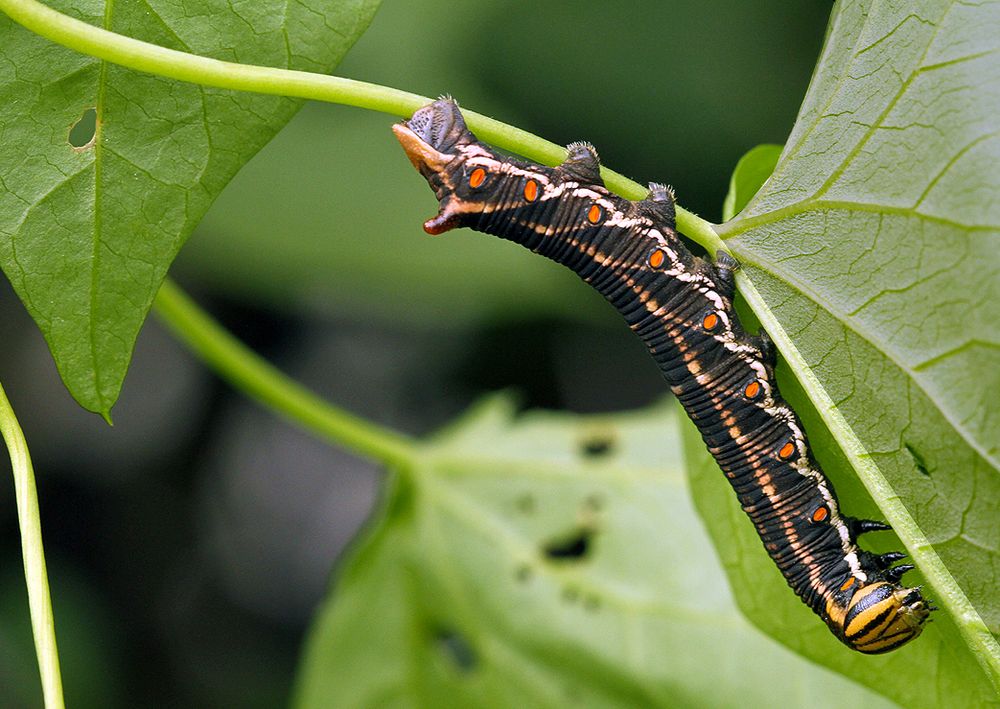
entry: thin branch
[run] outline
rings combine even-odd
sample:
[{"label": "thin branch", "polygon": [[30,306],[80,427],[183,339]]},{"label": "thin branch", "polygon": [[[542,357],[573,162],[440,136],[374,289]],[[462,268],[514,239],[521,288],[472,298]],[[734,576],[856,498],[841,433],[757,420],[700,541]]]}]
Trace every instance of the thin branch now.
[{"label": "thin branch", "polygon": [[34,641],[46,709],[62,709],[64,705],[62,683],[42,538],[39,507],[32,463],[26,442],[11,405],[0,384],[0,431],[8,449],[14,478],[24,569]]},{"label": "thin branch", "polygon": [[418,443],[399,433],[379,426],[332,405],[291,379],[261,358],[199,308],[187,295],[168,279],[163,284],[154,303],[155,312],[188,347],[221,377],[252,398],[303,427],[356,453],[390,466],[406,467],[417,456]]}]

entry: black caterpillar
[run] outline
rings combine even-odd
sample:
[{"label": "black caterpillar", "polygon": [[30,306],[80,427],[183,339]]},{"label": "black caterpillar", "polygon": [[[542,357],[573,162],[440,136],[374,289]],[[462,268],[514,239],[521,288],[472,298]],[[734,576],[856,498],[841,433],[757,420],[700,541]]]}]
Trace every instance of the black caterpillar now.
[{"label": "black caterpillar", "polygon": [[890,652],[918,635],[932,607],[918,589],[900,586],[899,579],[912,565],[890,566],[905,555],[896,552],[878,555],[859,549],[855,539],[864,532],[889,529],[885,523],[843,516],[831,484],[813,460],[799,419],[780,396],[774,377],[775,352],[765,332],[753,337],[744,332],[733,310],[735,260],[721,251],[714,265],[692,254],[677,237],[672,189],[651,183],[649,197],[636,203],[613,195],[602,184],[596,151],[587,143],[572,143],[565,162],[554,168],[536,166],[496,154],[469,132],[455,102],[445,98],[417,111],[409,121],[394,125],[394,131],[411,161],[433,188],[441,208],[423,227],[433,235],[461,226],[506,238],[569,267],[607,298],[646,344],[672,390],[699,429],[708,448],[728,478],[769,553],[793,589],[847,646],[864,653]]}]

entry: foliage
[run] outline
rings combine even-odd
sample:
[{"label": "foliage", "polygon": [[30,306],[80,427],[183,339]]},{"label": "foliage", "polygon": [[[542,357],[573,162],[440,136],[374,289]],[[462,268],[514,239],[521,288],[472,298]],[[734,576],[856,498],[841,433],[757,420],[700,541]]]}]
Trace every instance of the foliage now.
[{"label": "foliage", "polygon": [[[234,92],[166,80],[95,59],[50,43],[0,15],[0,82],[5,100],[0,108],[0,185],[0,265],[45,336],[67,387],[82,406],[107,416],[119,393],[137,334],[171,262],[212,201],[234,175],[298,110],[299,100]],[[54,3],[93,24],[166,47],[237,62],[281,66],[319,72],[330,71],[367,26],[378,3],[372,0],[304,4],[270,1],[243,7],[216,1],[192,7],[164,4],[156,10],[134,4]],[[94,136],[75,149],[68,142],[71,128],[84,117],[87,107],[98,107]]]},{"label": "foliage", "polygon": [[[871,706],[889,706],[884,700],[784,650],[755,631],[739,616],[687,495],[676,405],[658,405],[642,412],[589,417],[539,412],[517,417],[508,396],[486,400],[422,449],[410,464],[398,469],[374,528],[339,573],[338,590],[318,618],[300,676],[297,706],[695,706],[840,705],[845,701]],[[798,680],[776,687],[775,672]]]},{"label": "foliage", "polygon": [[[840,646],[788,591],[701,444],[687,430],[684,445],[691,492],[742,610],[765,632],[802,655],[907,706],[996,704],[1000,602],[997,596],[1000,420],[988,397],[1000,388],[999,255],[986,241],[999,231],[996,116],[1000,115],[998,6],[938,2],[902,7],[851,1],[837,5],[819,64],[792,134],[781,152],[762,145],[736,167],[721,227],[682,212],[679,227],[711,252],[723,246],[740,260],[739,290],[782,351],[781,387],[803,417],[815,448],[850,514],[888,518],[943,608],[922,639],[884,658],[861,657]],[[508,402],[492,400],[425,445],[392,449],[393,476],[382,511],[345,565],[314,630],[299,678],[299,704],[481,704],[710,705],[881,701],[761,637],[739,618],[686,501],[674,415],[668,407],[598,419],[546,414],[515,421]],[[149,76],[51,44],[0,15],[0,129],[0,264],[48,341],[67,387],[86,408],[108,415],[122,383],[137,332],[176,252],[230,178],[295,113],[297,102]],[[102,15],[97,3],[74,3],[72,11],[92,23],[161,45],[234,61],[327,71],[368,25],[375,2],[341,3],[163,6],[156,15],[121,5]],[[551,159],[551,147],[500,129],[496,141],[537,159]],[[97,107],[94,141],[68,146],[68,130],[90,104]],[[296,75],[260,72],[259,91],[303,96]],[[333,427],[332,437],[378,458],[378,433],[363,447]],[[264,396],[269,405],[309,425],[308,417]],[[11,16],[26,0],[2,0]],[[263,382],[274,373],[258,368],[252,376]],[[774,683],[774,674],[802,681]],[[634,183],[614,183],[634,195]]]},{"label": "foliage", "polygon": [[[1000,544],[996,522],[1000,490],[997,419],[981,393],[1000,389],[999,331],[995,315],[1000,260],[995,250],[982,251],[980,243],[1000,228],[1000,214],[992,204],[974,205],[968,199],[998,179],[991,160],[998,145],[993,123],[1000,105],[997,34],[982,30],[998,19],[995,5],[929,4],[912,13],[845,2],[834,15],[827,43],[798,120],[771,177],[738,216],[718,230],[795,346],[781,349],[839,445],[868,488],[974,649],[983,631],[964,622],[978,613],[993,633],[1000,632],[1000,601],[995,570]],[[754,574],[734,581],[747,609],[770,607],[775,599]],[[843,468],[835,446],[820,444],[818,456],[832,474]],[[803,634],[788,633],[788,643],[813,657],[822,655]],[[926,641],[911,654],[929,652],[924,662],[949,662],[948,651],[934,652]],[[730,540],[740,533],[716,514],[715,537]],[[979,661],[996,669],[1000,658],[979,648]],[[957,631],[943,618],[933,629],[948,638]],[[949,660],[961,667],[971,661],[957,652]],[[920,691],[911,685],[907,703],[918,702]],[[802,394],[789,398],[808,413]],[[696,496],[704,511],[708,496]]]}]

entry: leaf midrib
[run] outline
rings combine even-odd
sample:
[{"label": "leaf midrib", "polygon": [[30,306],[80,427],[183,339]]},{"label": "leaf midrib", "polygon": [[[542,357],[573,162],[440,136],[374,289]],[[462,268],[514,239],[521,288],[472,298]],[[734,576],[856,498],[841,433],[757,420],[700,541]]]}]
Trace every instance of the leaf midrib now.
[{"label": "leaf midrib", "polygon": [[[88,319],[88,331],[91,363],[93,374],[94,394],[100,406],[101,413],[107,418],[110,413],[110,404],[104,396],[101,384],[102,376],[102,363],[98,352],[96,326],[100,286],[98,282],[98,266],[100,258],[101,233],[103,228],[102,207],[103,143],[103,119],[106,106],[107,74],[110,63],[102,60],[98,80],[98,93],[95,110],[96,114],[94,142],[94,197],[90,284],[88,299],[88,307],[90,315]],[[106,0],[103,28],[110,31],[115,0]]]}]

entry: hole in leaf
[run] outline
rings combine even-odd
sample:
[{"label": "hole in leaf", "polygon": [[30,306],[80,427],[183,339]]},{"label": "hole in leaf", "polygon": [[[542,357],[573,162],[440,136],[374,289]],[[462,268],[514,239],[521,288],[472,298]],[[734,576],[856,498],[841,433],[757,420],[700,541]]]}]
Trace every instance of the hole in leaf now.
[{"label": "hole in leaf", "polygon": [[97,123],[97,113],[96,108],[86,108],[81,117],[70,129],[68,136],[68,142],[74,149],[83,150],[92,146],[95,140]]},{"label": "hole in leaf", "polygon": [[605,456],[611,453],[614,447],[614,442],[611,436],[602,434],[589,436],[581,442],[581,451],[584,457],[596,458]]},{"label": "hole in leaf", "polygon": [[436,633],[435,640],[440,650],[452,663],[456,668],[465,673],[471,672],[476,667],[478,660],[476,653],[466,638],[461,634],[452,630],[442,629]]},{"label": "hole in leaf", "polygon": [[908,443],[904,443],[905,448],[911,457],[915,467],[918,472],[929,477],[930,473],[922,456]]},{"label": "hole in leaf", "polygon": [[535,497],[529,493],[524,493],[516,499],[515,504],[518,511],[524,514],[529,514],[533,513],[536,507]]},{"label": "hole in leaf", "polygon": [[596,493],[588,496],[583,503],[586,510],[592,513],[600,512],[604,506],[605,501],[602,495]]},{"label": "hole in leaf", "polygon": [[560,561],[579,561],[586,557],[590,549],[594,531],[586,528],[578,528],[570,534],[557,537],[545,544],[544,553],[550,559]]}]

